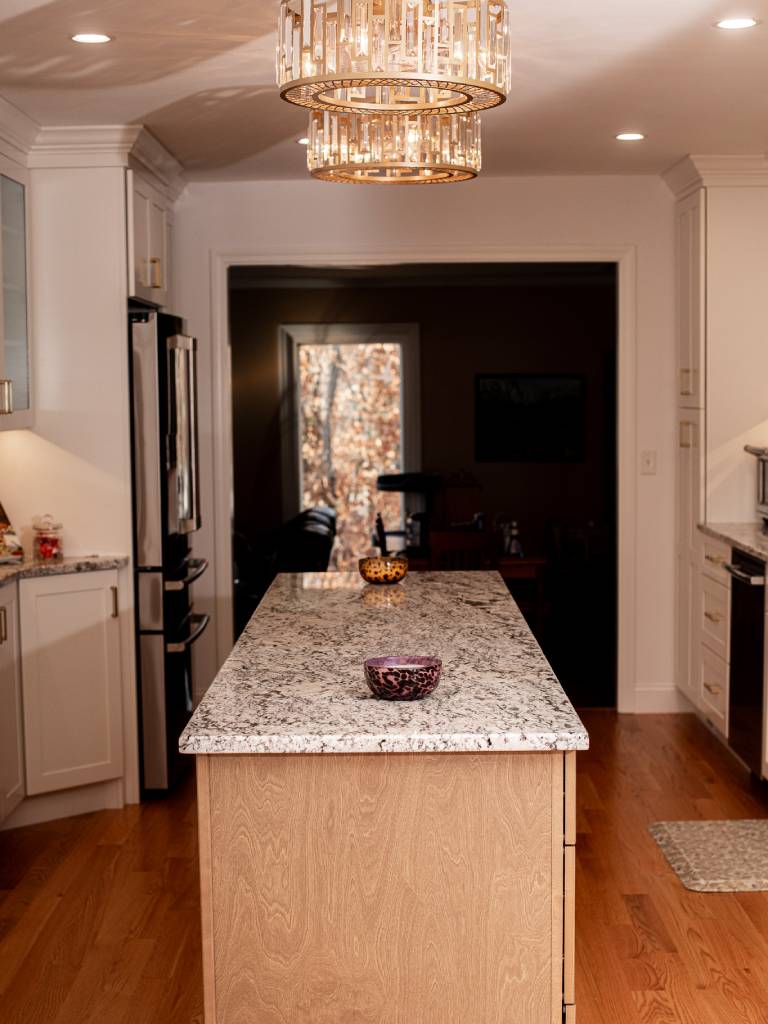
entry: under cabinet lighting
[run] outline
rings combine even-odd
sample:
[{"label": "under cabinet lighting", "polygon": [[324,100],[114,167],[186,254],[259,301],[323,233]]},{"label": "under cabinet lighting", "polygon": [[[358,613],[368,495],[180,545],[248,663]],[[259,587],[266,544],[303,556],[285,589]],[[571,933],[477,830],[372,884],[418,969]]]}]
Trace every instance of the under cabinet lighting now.
[{"label": "under cabinet lighting", "polygon": [[297,144],[304,146],[307,146],[309,143],[309,138],[307,137],[302,137],[296,140]]},{"label": "under cabinet lighting", "polygon": [[108,35],[100,33],[78,33],[71,37],[73,42],[85,44],[101,44],[110,42],[113,38]]},{"label": "under cabinet lighting", "polygon": [[623,132],[616,135],[615,137],[618,141],[629,142],[641,141],[645,138],[644,134],[637,132]]},{"label": "under cabinet lighting", "polygon": [[757,19],[750,17],[733,17],[723,19],[717,22],[716,27],[727,30],[736,30],[747,29],[755,27],[758,23]]}]

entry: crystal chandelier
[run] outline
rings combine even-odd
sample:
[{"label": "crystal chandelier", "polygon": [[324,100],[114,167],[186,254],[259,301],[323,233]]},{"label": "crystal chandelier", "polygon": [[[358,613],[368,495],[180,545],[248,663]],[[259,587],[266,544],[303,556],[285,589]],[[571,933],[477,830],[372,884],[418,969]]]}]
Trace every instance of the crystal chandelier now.
[{"label": "crystal chandelier", "polygon": [[506,0],[283,0],[280,9],[277,52],[277,78],[283,98],[299,106],[338,111],[462,113],[488,108],[503,102],[510,87],[510,49],[509,18]]},{"label": "crystal chandelier", "polygon": [[462,114],[385,113],[313,111],[310,117],[307,157],[309,170],[314,177],[322,180],[349,183],[400,184],[435,184],[462,181],[476,176],[481,167],[480,117],[476,113]]}]

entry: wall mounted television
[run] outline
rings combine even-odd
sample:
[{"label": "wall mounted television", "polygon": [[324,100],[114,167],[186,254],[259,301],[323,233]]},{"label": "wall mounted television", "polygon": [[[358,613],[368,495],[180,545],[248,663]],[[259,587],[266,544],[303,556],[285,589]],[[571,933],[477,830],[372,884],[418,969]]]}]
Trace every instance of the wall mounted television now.
[{"label": "wall mounted television", "polygon": [[583,377],[574,375],[525,374],[519,373],[476,374],[475,381],[475,457],[477,462],[545,462],[575,463],[584,461],[585,433],[585,382]]}]

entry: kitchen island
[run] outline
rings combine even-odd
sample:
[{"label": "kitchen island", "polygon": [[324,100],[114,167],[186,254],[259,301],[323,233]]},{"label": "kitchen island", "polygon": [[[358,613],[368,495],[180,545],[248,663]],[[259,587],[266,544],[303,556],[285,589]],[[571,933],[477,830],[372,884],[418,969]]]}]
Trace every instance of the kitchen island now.
[{"label": "kitchen island", "polygon": [[[587,748],[586,733],[498,574],[490,572],[413,573],[395,587],[369,587],[353,574],[282,575],[275,581],[181,737],[181,751],[197,755],[206,1024],[557,1024],[573,1015],[573,885],[575,829],[575,750]],[[433,695],[418,703],[374,700],[363,679],[363,659],[381,654],[433,654],[443,658],[443,679]]]}]

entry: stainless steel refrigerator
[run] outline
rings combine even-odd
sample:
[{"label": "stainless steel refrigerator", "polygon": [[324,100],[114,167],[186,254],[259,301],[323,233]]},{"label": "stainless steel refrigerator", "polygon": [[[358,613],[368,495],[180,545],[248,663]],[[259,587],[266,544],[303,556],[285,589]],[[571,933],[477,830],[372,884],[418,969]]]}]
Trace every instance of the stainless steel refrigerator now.
[{"label": "stainless steel refrigerator", "polygon": [[209,617],[194,610],[192,587],[209,566],[206,560],[192,557],[189,535],[200,528],[197,411],[197,341],[185,334],[182,319],[148,308],[130,307],[129,312],[132,412],[134,520],[134,550],[142,789],[145,795],[169,790],[186,764],[178,753],[178,738],[192,713],[192,647],[207,628]]}]

